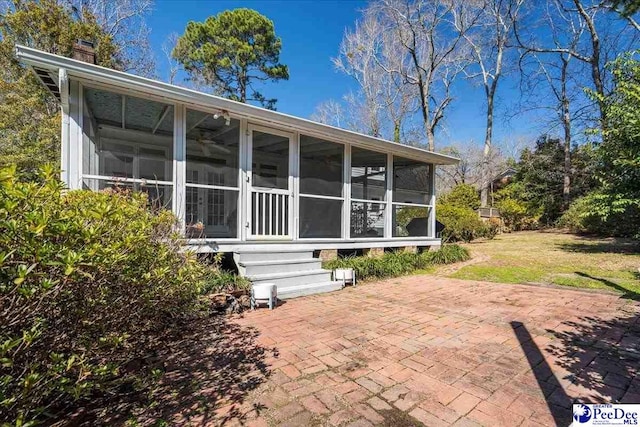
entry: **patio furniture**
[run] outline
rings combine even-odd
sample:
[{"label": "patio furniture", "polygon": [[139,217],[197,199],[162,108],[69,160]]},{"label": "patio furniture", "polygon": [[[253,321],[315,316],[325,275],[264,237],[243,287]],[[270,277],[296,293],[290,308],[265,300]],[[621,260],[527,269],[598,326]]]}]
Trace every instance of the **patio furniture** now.
[{"label": "patio furniture", "polygon": [[271,310],[275,308],[277,304],[277,286],[273,283],[261,283],[252,285],[251,296],[251,310],[255,309],[257,304],[261,302],[266,302]]},{"label": "patio furniture", "polygon": [[353,269],[348,268],[346,269],[336,269],[334,272],[334,281],[343,281],[343,288],[347,283],[356,286],[356,275]]}]

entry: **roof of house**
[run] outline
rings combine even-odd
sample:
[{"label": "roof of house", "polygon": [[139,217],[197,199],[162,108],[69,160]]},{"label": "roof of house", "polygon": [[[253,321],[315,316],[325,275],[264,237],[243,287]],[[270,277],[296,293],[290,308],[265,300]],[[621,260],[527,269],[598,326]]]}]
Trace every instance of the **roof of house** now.
[{"label": "roof of house", "polygon": [[494,175],[493,181],[500,180],[504,178],[508,178],[512,177],[517,173],[516,169],[512,167],[508,167],[503,171],[495,176]]},{"label": "roof of house", "polygon": [[15,50],[19,60],[32,68],[45,86],[60,100],[60,91],[58,82],[60,69],[64,69],[70,79],[75,79],[90,83],[92,82],[109,85],[162,97],[169,100],[197,106],[211,107],[227,111],[253,119],[292,129],[323,135],[330,139],[347,142],[370,149],[388,152],[420,161],[445,165],[459,163],[458,158],[433,152],[358,133],[305,119],[208,94],[150,79],[41,51],[36,49],[18,45]]}]

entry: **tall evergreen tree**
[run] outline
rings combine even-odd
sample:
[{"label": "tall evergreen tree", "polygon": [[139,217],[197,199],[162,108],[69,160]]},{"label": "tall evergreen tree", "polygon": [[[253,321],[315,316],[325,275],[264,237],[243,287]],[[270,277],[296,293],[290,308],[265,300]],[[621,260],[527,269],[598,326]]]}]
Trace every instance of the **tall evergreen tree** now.
[{"label": "tall evergreen tree", "polygon": [[174,58],[179,61],[195,80],[200,80],[213,87],[217,94],[242,102],[255,101],[268,108],[273,109],[277,100],[272,98],[268,99],[254,87],[254,82],[286,80],[289,78],[288,67],[278,62],[282,43],[275,33],[273,22],[254,10],[242,8],[222,12],[218,15],[209,17],[203,22],[189,22],[184,33],[179,39],[173,53]]}]

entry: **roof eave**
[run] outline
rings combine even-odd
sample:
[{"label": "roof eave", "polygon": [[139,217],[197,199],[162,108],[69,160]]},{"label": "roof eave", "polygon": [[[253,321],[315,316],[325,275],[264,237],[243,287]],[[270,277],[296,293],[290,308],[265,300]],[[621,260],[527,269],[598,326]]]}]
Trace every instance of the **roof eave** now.
[{"label": "roof eave", "polygon": [[441,165],[451,165],[460,162],[457,158],[365,135],[309,120],[196,91],[123,72],[48,53],[28,47],[16,45],[16,55],[21,62],[33,67],[47,68],[56,72],[63,67],[70,78],[75,77],[114,85],[133,90],[159,95],[175,101],[199,105],[209,105],[258,120],[325,135],[328,137],[368,148],[386,151],[418,160]]}]

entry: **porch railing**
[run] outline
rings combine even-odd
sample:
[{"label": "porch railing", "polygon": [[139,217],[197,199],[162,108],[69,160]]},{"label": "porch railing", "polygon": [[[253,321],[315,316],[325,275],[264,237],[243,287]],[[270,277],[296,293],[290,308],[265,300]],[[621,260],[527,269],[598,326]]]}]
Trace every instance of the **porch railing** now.
[{"label": "porch railing", "polygon": [[290,196],[288,190],[280,190],[274,189],[262,190],[252,189],[252,215],[251,234],[254,236],[279,236],[283,237],[289,235],[289,200]]}]

